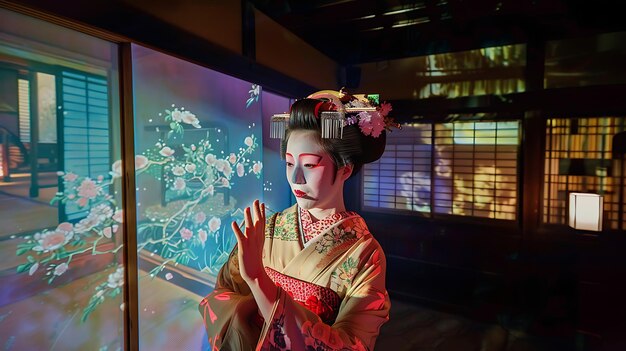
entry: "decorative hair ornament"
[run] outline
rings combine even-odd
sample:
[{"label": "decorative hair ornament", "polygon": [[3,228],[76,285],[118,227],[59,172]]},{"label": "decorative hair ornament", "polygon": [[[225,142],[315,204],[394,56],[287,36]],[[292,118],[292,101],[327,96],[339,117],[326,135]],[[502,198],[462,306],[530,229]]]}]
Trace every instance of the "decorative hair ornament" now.
[{"label": "decorative hair ornament", "polygon": [[288,112],[283,114],[276,114],[271,117],[270,128],[270,138],[275,139],[283,139],[287,128],[288,122],[290,115]]},{"label": "decorative hair ornament", "polygon": [[[391,104],[385,102],[380,105],[378,95],[370,95],[362,94],[354,95],[348,94],[343,87],[339,92],[331,90],[323,90],[310,95],[307,98],[324,100],[317,104],[314,111],[316,117],[320,118],[321,124],[321,138],[343,138],[343,128],[348,125],[357,124],[364,135],[378,138],[384,129],[390,131],[392,127],[401,129],[400,125],[387,115],[392,109]],[[290,114],[276,114],[271,117],[270,138],[284,138]]]}]

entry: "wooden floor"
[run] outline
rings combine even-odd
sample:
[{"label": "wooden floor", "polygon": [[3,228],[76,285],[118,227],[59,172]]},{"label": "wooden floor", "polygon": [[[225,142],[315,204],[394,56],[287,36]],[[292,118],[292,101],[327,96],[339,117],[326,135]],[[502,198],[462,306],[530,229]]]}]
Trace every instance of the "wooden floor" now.
[{"label": "wooden floor", "polygon": [[[58,222],[58,208],[49,204],[56,192],[56,188],[41,188],[38,197],[29,198],[29,178],[17,177],[9,183],[0,182],[0,211],[2,218],[0,229],[0,287],[0,329],[0,344],[3,350],[123,350],[123,328],[122,295],[106,299],[84,322],[80,322],[83,310],[95,292],[96,286],[106,281],[113,268],[77,278],[65,276],[73,273],[71,268],[64,275],[66,284],[59,284],[60,279],[47,286],[45,271],[41,268],[31,277],[26,273],[16,277],[16,267],[25,262],[25,256],[16,256],[17,245],[25,239],[16,234],[29,233],[56,226]],[[151,279],[146,272],[140,271],[140,311],[140,348],[150,350],[202,350],[207,348],[205,333],[197,306],[201,297],[161,278]]]},{"label": "wooden floor", "polygon": [[[111,271],[108,270],[75,280],[70,283],[8,305],[0,307],[0,343],[4,346],[3,350],[117,350],[123,346],[123,330],[122,295],[108,299],[91,314],[85,322],[81,322],[82,311],[93,294],[96,285],[105,280]],[[153,279],[147,277],[147,272],[139,272],[143,277],[140,282],[140,327],[140,348],[146,350],[201,350],[206,347],[204,329],[197,307],[200,297],[184,289],[159,278]]]},{"label": "wooden floor", "polygon": [[0,271],[13,267],[23,263],[23,257],[17,257],[16,254],[18,244],[25,241],[16,234],[29,233],[58,225],[58,211],[56,207],[39,201],[28,198],[20,197],[2,191],[7,188],[0,188],[0,212],[2,220],[0,224]]},{"label": "wooden floor", "polygon": [[[0,341],[4,346],[4,350],[117,350],[123,343],[121,296],[106,300],[84,323],[80,321],[82,310],[93,293],[95,286],[112,271],[108,270],[72,281],[68,284],[5,306],[0,307]],[[376,350],[406,351],[411,350],[471,351],[528,350],[562,350],[548,347],[524,335],[514,335],[497,326],[490,326],[474,322],[461,317],[428,309],[414,304],[393,300],[390,321],[383,327],[377,343]],[[191,351],[208,350],[205,333],[197,306],[201,297],[160,278],[150,279],[145,272],[140,272],[141,279],[139,292],[140,350],[186,350]]]},{"label": "wooden floor", "polygon": [[[106,280],[111,269],[74,279],[61,286],[56,285],[40,293],[6,304],[6,299],[0,300],[0,345],[6,350],[117,350],[123,348],[122,309],[122,299],[120,295],[113,299],[108,298],[85,322],[81,322],[82,311],[93,294],[96,285]],[[485,325],[458,316],[429,309],[419,305],[398,300],[392,294],[392,306],[389,322],[382,328],[375,350],[407,351],[412,350],[470,351],[531,350],[567,350],[554,343],[550,344],[513,331],[508,331],[496,325]],[[140,350],[184,350],[195,351],[209,349],[197,305],[202,297],[164,279],[147,277],[146,272],[140,271],[139,307],[140,325]],[[15,233],[30,232],[58,225],[57,208],[48,204],[57,189],[43,189],[38,198],[28,198],[28,184],[18,180],[9,186],[0,186],[0,211],[4,220],[0,226],[0,285],[7,284],[9,275],[15,275],[15,267],[25,259],[15,255],[17,244],[24,239],[13,237]]]},{"label": "wooden floor", "polygon": [[[58,225],[58,210],[56,206],[50,205],[50,201],[58,191],[56,187],[40,189],[38,197],[31,198],[29,195],[30,182],[29,178],[16,176],[11,182],[4,182],[0,181],[0,212],[2,215],[2,225],[0,225],[0,238],[18,233],[25,233]],[[47,176],[45,183],[51,183],[51,176]]]}]

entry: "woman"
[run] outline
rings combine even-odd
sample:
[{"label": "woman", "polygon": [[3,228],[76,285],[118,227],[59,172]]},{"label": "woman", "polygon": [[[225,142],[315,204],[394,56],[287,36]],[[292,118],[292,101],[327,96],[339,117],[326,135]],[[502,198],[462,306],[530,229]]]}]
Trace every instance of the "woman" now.
[{"label": "woman", "polygon": [[203,299],[200,305],[210,342],[215,350],[372,350],[380,328],[388,319],[390,303],[385,286],[385,258],[381,247],[369,232],[363,219],[357,213],[346,211],[343,196],[343,183],[358,171],[362,164],[378,159],[384,150],[385,134],[372,138],[371,128],[355,123],[344,127],[340,138],[321,138],[321,115],[326,111],[343,108],[338,101],[326,102],[316,99],[302,99],[293,104],[280,152],[286,161],[286,176],[298,204],[266,218],[264,205],[255,200],[253,207],[245,210],[245,227],[242,231],[234,221],[232,226],[237,238],[237,246],[219,274],[215,290]]}]

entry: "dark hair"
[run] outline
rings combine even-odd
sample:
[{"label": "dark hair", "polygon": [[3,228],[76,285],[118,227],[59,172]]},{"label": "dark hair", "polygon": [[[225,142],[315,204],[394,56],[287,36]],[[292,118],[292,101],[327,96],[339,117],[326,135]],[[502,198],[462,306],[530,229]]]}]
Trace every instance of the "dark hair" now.
[{"label": "dark hair", "polygon": [[319,117],[322,111],[329,104],[324,104],[317,117],[315,114],[315,108],[322,100],[306,98],[297,101],[292,104],[288,126],[285,137],[282,141],[281,146],[281,158],[285,158],[287,143],[290,137],[290,133],[296,130],[312,130],[317,132],[318,140],[323,150],[330,155],[336,167],[339,168],[349,164],[353,165],[352,177],[358,173],[363,164],[373,162],[379,159],[382,155],[384,151],[386,142],[386,133],[383,131],[380,136],[376,138],[364,135],[357,124],[348,125],[343,128],[343,138],[321,138],[321,122]]}]

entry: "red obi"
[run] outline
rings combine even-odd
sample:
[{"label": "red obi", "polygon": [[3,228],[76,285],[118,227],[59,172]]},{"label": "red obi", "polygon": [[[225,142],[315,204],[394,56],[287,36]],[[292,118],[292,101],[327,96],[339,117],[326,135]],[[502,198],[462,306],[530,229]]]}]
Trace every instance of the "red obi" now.
[{"label": "red obi", "polygon": [[295,301],[316,314],[327,324],[332,325],[336,318],[342,300],[336,292],[329,288],[304,281],[288,276],[266,266],[265,270],[276,286],[280,287],[292,297]]}]

